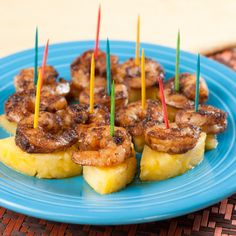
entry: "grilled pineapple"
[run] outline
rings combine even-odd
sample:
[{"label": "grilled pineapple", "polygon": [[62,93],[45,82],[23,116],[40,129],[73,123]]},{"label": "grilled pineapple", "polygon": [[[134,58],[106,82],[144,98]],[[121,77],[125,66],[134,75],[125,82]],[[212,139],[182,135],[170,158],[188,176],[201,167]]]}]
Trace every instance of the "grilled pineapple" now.
[{"label": "grilled pineapple", "polygon": [[0,118],[0,125],[3,129],[9,133],[14,135],[16,131],[17,125],[15,122],[9,122],[6,117],[5,115],[1,115]]},{"label": "grilled pineapple", "polygon": [[171,106],[167,105],[167,108],[168,118],[170,122],[174,122],[175,118],[175,116],[177,112],[179,109]]},{"label": "grilled pineapple", "polygon": [[182,174],[190,169],[191,169],[201,162],[204,156],[205,143],[206,135],[205,133],[201,133],[201,135],[195,147],[187,152],[183,154],[176,154],[172,155],[167,153],[159,152],[152,150],[149,146],[145,145],[140,165],[141,167],[140,179],[143,181],[147,181],[162,180],[176,176]]},{"label": "grilled pineapple", "polygon": [[208,134],[206,138],[205,147],[206,150],[211,150],[216,148],[218,144],[218,142],[216,136],[217,135],[209,134]]},{"label": "grilled pineapple", "polygon": [[139,135],[141,136],[135,136],[133,137],[133,141],[136,152],[140,153],[144,150],[143,149],[145,142],[144,135]]},{"label": "grilled pineapple", "polygon": [[17,146],[15,144],[15,140],[14,136],[9,138],[1,139],[0,142],[0,161],[9,167],[19,172],[30,176],[34,176],[40,178],[49,178],[47,179],[56,178],[64,178],[73,176],[80,175],[82,171],[82,167],[72,162],[71,157],[73,151],[75,147],[72,147],[64,151],[46,154],[30,154],[23,151]]},{"label": "grilled pineapple", "polygon": [[83,176],[87,183],[97,192],[101,194],[107,194],[118,191],[119,190],[123,188],[132,181],[135,175],[136,169],[136,157],[129,157],[125,162],[113,167],[102,167],[84,166],[83,169]]},{"label": "grilled pineapple", "polygon": [[[141,100],[141,89],[136,89],[130,88],[128,94],[129,92],[129,103],[136,101]],[[146,99],[156,99],[157,97],[157,88],[155,87],[151,87],[146,89]]]}]

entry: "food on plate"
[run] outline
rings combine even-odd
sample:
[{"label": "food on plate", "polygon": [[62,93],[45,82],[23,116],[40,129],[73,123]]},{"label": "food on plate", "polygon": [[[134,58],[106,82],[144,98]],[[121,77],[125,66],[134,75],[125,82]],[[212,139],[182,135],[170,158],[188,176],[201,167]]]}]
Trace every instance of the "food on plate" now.
[{"label": "food on plate", "polygon": [[71,159],[72,158],[72,154],[76,147],[78,139],[78,134],[76,129],[78,122],[85,122],[84,113],[82,112],[77,112],[78,116],[76,120],[68,114],[67,118],[60,116],[61,113],[40,112],[38,124],[38,128],[34,128],[34,116],[33,114],[20,120],[17,126],[16,134],[15,138],[13,137],[0,140],[0,160],[7,165],[17,171],[25,174],[42,178],[63,178],[81,174],[82,170],[82,167],[74,164]]},{"label": "food on plate", "polygon": [[199,129],[201,128],[191,125],[189,125],[170,123],[170,127],[168,129],[163,123],[147,128],[145,131],[145,140],[146,144],[143,151],[140,166],[141,170],[140,175],[140,180],[145,181],[164,180],[182,174],[198,165],[202,161],[204,157],[205,144],[206,134]]},{"label": "food on plate", "polygon": [[[57,95],[59,95],[66,96],[70,91],[70,86],[68,82],[61,78],[57,81],[58,73],[55,69],[54,67],[48,65],[45,67],[44,76],[44,82],[42,88],[43,91]],[[14,80],[14,84],[16,89],[16,92],[20,92],[27,91],[31,90],[35,88],[34,81],[34,68],[29,68],[21,70],[19,74],[15,76]],[[40,66],[39,71],[41,68]]]},{"label": "food on plate", "polygon": [[[113,77],[116,82],[125,84],[128,88],[129,98],[129,102],[132,102],[137,101],[141,99],[141,68],[135,64],[135,59],[131,58],[122,64],[117,67],[117,72],[114,77]],[[149,58],[145,58],[145,66],[146,88],[146,92],[147,98],[154,99],[156,98],[157,94],[157,89],[158,85],[157,83],[158,79],[164,79],[164,71],[162,67],[158,62],[154,60]]]},{"label": "food on plate", "polygon": [[[7,131],[13,134],[15,133],[17,123],[22,119],[29,116],[34,113],[35,105],[35,89],[30,89],[32,90],[25,90],[21,92],[17,92],[9,97],[4,106],[5,113],[6,114],[1,116],[0,121],[0,125]],[[58,110],[65,109],[67,106],[67,101],[65,97],[61,95],[54,94],[44,91],[43,91],[41,95],[41,99],[40,110],[42,111],[55,112]]]},{"label": "food on plate", "polygon": [[[115,95],[116,109],[119,109],[126,106],[128,103],[128,94],[127,87],[123,84],[116,84],[115,87]],[[106,107],[110,108],[110,97],[107,92],[107,90],[104,86],[102,87],[95,87],[94,90],[94,103],[97,104],[105,105]],[[80,94],[79,99],[80,103],[85,104],[89,104],[90,98],[90,92],[89,88],[85,88]]]},{"label": "food on plate", "polygon": [[224,132],[227,127],[227,113],[221,110],[210,105],[200,105],[198,109],[198,112],[195,112],[194,108],[190,108],[178,111],[176,114],[175,120],[177,124],[189,124],[197,126],[201,128],[203,132],[207,133],[206,142],[206,149],[208,150],[216,148],[218,143],[216,137],[217,134]]},{"label": "food on plate", "polygon": [[[71,76],[72,80],[71,85],[71,93],[72,97],[78,100],[80,94],[84,89],[89,88],[90,78],[90,71],[91,61],[93,50],[88,50],[74,60],[71,65]],[[95,87],[105,87],[106,85],[106,53],[100,50],[98,50],[97,58],[95,60]],[[116,72],[116,70],[118,63],[118,57],[111,54],[110,58],[111,66],[111,73],[113,76]]]},{"label": "food on plate", "polygon": [[97,127],[107,125],[109,125],[110,119],[110,114],[108,108],[102,105],[96,104],[94,105],[94,109],[93,114],[89,112],[90,108],[89,105],[85,104],[75,104],[68,106],[67,109],[63,110],[57,112],[67,122],[71,120],[72,123],[73,119],[76,123],[76,129],[79,136],[82,132],[87,132],[87,129],[91,127]]},{"label": "food on plate", "polygon": [[[175,84],[174,78],[165,81],[163,87],[164,85],[164,90],[165,100],[167,105],[168,115],[170,121],[174,121],[175,115],[178,110],[182,109],[187,108],[194,105],[195,98],[196,78],[195,74],[185,73],[183,73],[179,75],[179,84],[180,88],[179,92],[176,92],[174,82]],[[199,90],[199,103],[201,104],[207,101],[209,95],[209,91],[206,83],[204,79],[200,77]]]},{"label": "food on plate", "polygon": [[162,123],[163,121],[162,108],[160,102],[157,100],[150,100],[149,98],[146,102],[145,109],[142,109],[142,106],[141,101],[138,101],[130,103],[125,107],[118,110],[116,114],[116,125],[119,126],[126,128],[131,135],[134,143],[135,149],[138,152],[142,152],[145,141],[144,140],[144,129],[153,125],[157,123]]},{"label": "food on plate", "polygon": [[123,188],[133,180],[136,172],[136,159],[131,140],[131,137],[125,129],[120,127],[115,127],[114,136],[110,136],[110,126],[102,126],[98,127],[91,127],[87,129],[87,131],[80,134],[79,139],[78,150],[75,151],[73,155],[73,161],[78,164],[83,166],[83,176],[86,182],[97,192],[101,194],[106,194],[118,191]]},{"label": "food on plate", "polygon": [[14,137],[8,137],[10,138],[0,139],[0,160],[2,163],[18,172],[31,176],[39,178],[49,178],[47,179],[57,178],[55,179],[70,177],[82,174],[82,167],[72,162],[71,157],[75,147],[73,146],[69,148],[65,151],[61,151],[50,153],[43,153],[45,154],[37,153],[28,153],[24,151],[19,147],[15,144],[15,140]]}]

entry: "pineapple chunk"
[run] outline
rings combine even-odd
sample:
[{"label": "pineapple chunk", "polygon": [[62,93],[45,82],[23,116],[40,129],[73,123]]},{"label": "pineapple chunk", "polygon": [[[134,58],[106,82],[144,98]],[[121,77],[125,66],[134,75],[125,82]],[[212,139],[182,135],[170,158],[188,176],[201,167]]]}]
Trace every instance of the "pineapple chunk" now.
[{"label": "pineapple chunk", "polygon": [[187,152],[183,154],[173,154],[173,155],[166,153],[156,151],[151,149],[149,146],[145,145],[140,164],[141,168],[140,179],[143,181],[147,181],[162,180],[166,179],[182,174],[190,169],[194,167],[202,161],[204,157],[205,144],[206,134],[202,133],[195,147]]},{"label": "pineapple chunk", "polygon": [[8,121],[5,115],[1,115],[0,118],[0,126],[6,131],[11,134],[15,135],[16,130],[17,126],[18,125],[14,122],[12,122]]},{"label": "pineapple chunk", "polygon": [[72,162],[71,158],[73,150],[76,148],[74,146],[66,150],[68,151],[64,151],[46,154],[30,154],[23,151],[17,146],[16,146],[14,137],[8,137],[10,138],[0,139],[0,161],[4,163],[7,166],[19,172],[30,176],[34,176],[40,178],[49,178],[47,179],[56,178],[64,178],[73,176],[80,175],[82,171],[82,167]]},{"label": "pineapple chunk", "polygon": [[218,142],[216,136],[211,134],[208,134],[206,138],[205,149],[207,150],[211,150],[216,148],[218,144]]},{"label": "pineapple chunk", "polygon": [[170,122],[174,122],[177,111],[179,111],[179,109],[171,106],[167,105],[167,108],[168,118]]},{"label": "pineapple chunk", "polygon": [[123,188],[132,181],[135,175],[136,171],[136,157],[129,157],[125,162],[113,167],[104,167],[84,166],[83,169],[83,176],[87,183],[97,192],[101,194],[107,194],[118,191],[119,190]]},{"label": "pineapple chunk", "polygon": [[[129,91],[129,103],[134,102],[140,100],[141,100],[141,89],[136,89],[130,88]],[[157,97],[157,88],[155,87],[151,87],[146,89],[146,99],[156,99]]]},{"label": "pineapple chunk", "polygon": [[141,136],[133,136],[133,141],[136,152],[141,153],[143,150],[145,143],[144,135],[139,135]]}]

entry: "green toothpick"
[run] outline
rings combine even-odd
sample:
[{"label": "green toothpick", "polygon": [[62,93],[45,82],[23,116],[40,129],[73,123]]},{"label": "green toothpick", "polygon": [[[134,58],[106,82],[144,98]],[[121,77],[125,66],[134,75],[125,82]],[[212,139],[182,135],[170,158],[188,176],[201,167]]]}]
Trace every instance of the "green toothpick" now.
[{"label": "green toothpick", "polygon": [[107,37],[106,50],[106,73],[107,77],[106,75],[107,81],[107,93],[110,97],[111,95],[111,75],[110,60],[110,49],[109,40]]},{"label": "green toothpick", "polygon": [[196,79],[196,84],[195,99],[195,112],[198,112],[199,98],[199,88],[200,72],[200,56],[198,53],[197,64]]},{"label": "green toothpick", "polygon": [[180,51],[180,31],[178,31],[177,41],[176,56],[176,61],[175,76],[175,91],[178,92],[179,92],[179,67]]},{"label": "green toothpick", "polygon": [[34,86],[36,87],[38,75],[38,27],[36,27],[35,42],[35,54],[34,69]]},{"label": "green toothpick", "polygon": [[114,134],[115,118],[115,92],[114,79],[112,83],[111,94],[111,104],[110,119],[110,134],[113,138]]}]

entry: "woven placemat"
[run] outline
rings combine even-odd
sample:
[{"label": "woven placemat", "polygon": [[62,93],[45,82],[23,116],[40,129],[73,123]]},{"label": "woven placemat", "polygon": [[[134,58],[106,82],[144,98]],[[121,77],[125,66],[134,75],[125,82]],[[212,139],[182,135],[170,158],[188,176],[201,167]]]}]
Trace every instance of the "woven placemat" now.
[{"label": "woven placemat", "polygon": [[[10,235],[15,236],[49,236],[70,236],[74,235],[83,236],[110,236],[108,235],[117,236],[126,235],[133,236],[137,235],[138,236],[158,235],[163,236],[182,236],[186,235],[211,236],[211,235],[218,236],[222,235],[225,236],[236,235],[236,194],[226,199],[215,205],[200,211],[173,219],[158,222],[134,225],[116,226],[99,226],[79,225],[65,224],[52,222],[27,216],[10,211],[0,207],[0,235],[6,236]],[[236,49],[232,49],[209,56],[232,68],[236,71]]]}]

